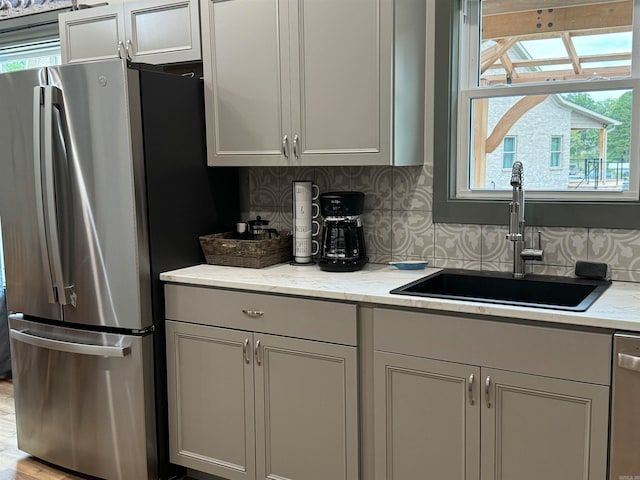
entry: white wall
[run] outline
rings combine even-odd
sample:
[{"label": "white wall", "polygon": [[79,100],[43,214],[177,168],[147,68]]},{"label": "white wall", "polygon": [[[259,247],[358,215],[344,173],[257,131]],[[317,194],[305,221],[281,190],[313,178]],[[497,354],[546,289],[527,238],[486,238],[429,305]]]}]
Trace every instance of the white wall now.
[{"label": "white wall", "polygon": [[[507,135],[515,135],[517,144],[515,159],[523,162],[525,174],[525,185],[527,189],[548,188],[556,190],[566,190],[569,173],[571,126],[571,111],[558,105],[550,96],[543,102],[524,114],[521,118],[510,130]],[[487,187],[494,181],[499,188],[505,189],[510,187],[510,181],[511,169],[502,169],[503,142],[495,151],[487,155],[486,166],[487,177],[486,182]],[[492,131],[504,114],[521,97],[491,99],[489,108],[488,123],[488,134]],[[561,136],[563,146],[561,164],[559,168],[550,168],[550,149],[552,136]]]}]

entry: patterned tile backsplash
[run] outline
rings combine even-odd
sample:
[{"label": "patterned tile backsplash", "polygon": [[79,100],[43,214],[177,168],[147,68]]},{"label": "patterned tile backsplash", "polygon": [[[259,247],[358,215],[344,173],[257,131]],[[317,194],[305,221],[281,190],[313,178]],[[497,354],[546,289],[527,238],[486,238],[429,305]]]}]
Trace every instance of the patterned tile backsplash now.
[{"label": "patterned tile backsplash", "polygon": [[[265,167],[246,168],[243,175],[247,218],[259,215],[269,220],[275,228],[291,230],[292,221],[292,180],[312,180],[318,185],[320,192],[354,190],[365,192],[365,210],[362,217],[370,261],[374,263],[402,260],[428,260],[432,266],[481,270],[512,271],[512,247],[505,237],[506,225],[434,224],[432,220],[433,174],[432,164],[414,167]],[[541,230],[544,253],[544,262],[527,262],[530,272],[557,275],[572,275],[576,259],[609,263],[613,280],[640,282],[640,230],[618,230],[548,227],[537,228],[532,226],[527,228],[528,245],[537,245],[537,231]]]}]

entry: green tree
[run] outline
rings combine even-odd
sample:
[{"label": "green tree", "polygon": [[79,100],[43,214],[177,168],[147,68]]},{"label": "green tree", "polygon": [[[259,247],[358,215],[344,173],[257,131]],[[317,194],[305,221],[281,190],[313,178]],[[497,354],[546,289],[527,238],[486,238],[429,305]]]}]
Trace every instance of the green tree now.
[{"label": "green tree", "polygon": [[621,122],[622,123],[608,132],[607,155],[609,161],[627,161],[626,157],[630,149],[631,128],[632,108],[632,92],[627,92],[622,95],[614,102],[610,106],[606,113],[606,115]]},{"label": "green tree", "polygon": [[604,114],[603,106],[598,103],[589,93],[570,93],[562,96],[567,101],[601,114]]},{"label": "green tree", "polygon": [[[575,104],[619,121],[621,124],[609,129],[607,140],[607,157],[609,162],[625,161],[627,153],[630,149],[632,106],[632,92],[626,92],[617,98],[608,98],[597,102],[589,93],[573,93],[562,96],[567,100]],[[599,133],[598,129],[572,131],[571,142],[571,160],[579,160],[587,158],[596,158],[600,155],[598,150],[599,140]]]},{"label": "green tree", "polygon": [[25,69],[26,67],[26,61],[10,61],[12,62],[7,62],[5,65],[5,71],[8,72],[16,71]]}]

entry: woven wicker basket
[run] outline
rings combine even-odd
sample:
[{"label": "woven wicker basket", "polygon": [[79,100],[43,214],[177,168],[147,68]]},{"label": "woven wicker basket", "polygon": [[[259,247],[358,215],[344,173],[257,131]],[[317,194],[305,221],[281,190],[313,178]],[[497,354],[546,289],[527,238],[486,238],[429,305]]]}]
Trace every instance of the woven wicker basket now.
[{"label": "woven wicker basket", "polygon": [[200,236],[200,244],[208,264],[256,268],[260,268],[288,261],[292,258],[292,235],[287,232],[276,238],[260,240],[249,240],[233,238],[232,232]]}]

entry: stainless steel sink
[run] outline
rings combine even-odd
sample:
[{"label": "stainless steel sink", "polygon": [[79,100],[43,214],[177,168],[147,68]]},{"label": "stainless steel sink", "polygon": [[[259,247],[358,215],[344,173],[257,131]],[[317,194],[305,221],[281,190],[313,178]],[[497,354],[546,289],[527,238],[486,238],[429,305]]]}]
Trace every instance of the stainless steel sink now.
[{"label": "stainless steel sink", "polygon": [[610,285],[610,281],[536,275],[528,275],[524,278],[513,278],[510,274],[494,272],[480,272],[463,270],[445,269],[393,290],[389,293],[394,294],[462,300],[490,303],[574,311],[586,311],[589,307]]}]

